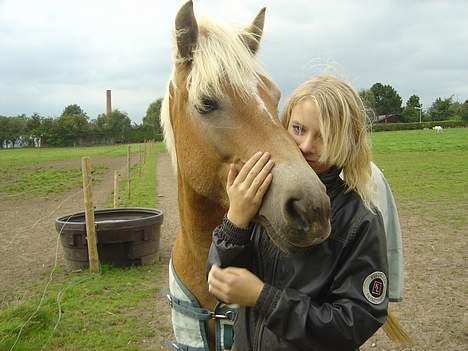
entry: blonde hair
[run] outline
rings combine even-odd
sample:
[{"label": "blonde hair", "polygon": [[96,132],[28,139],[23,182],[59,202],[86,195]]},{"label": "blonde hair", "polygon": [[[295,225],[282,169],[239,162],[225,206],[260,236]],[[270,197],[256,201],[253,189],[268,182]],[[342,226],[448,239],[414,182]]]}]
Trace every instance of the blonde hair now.
[{"label": "blonde hair", "polygon": [[323,148],[320,161],[329,163],[343,169],[343,179],[348,191],[353,190],[360,196],[366,207],[370,209],[374,201],[374,189],[371,183],[371,154],[367,138],[367,118],[364,105],[361,99],[354,89],[347,83],[332,76],[323,75],[304,82],[295,90],[287,102],[282,117],[283,126],[287,129],[290,121],[292,111],[294,107],[304,100],[309,99],[315,102],[319,113],[320,129],[323,142]]}]

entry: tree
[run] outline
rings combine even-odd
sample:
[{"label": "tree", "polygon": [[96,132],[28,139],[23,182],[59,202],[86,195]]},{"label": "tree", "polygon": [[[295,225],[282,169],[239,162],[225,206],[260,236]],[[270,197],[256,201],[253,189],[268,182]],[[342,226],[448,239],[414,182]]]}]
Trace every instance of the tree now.
[{"label": "tree", "polygon": [[376,83],[370,88],[375,98],[375,109],[377,115],[400,114],[402,110],[401,106],[402,104],[402,99],[395,89],[390,85],[383,85],[380,83]]},{"label": "tree", "polygon": [[62,138],[59,137],[57,129],[57,125],[56,121],[51,117],[41,119],[41,124],[39,130],[39,135],[41,139],[41,147],[52,145],[56,146],[61,145]]},{"label": "tree", "polygon": [[0,116],[0,148],[3,148],[5,143],[8,139],[7,127],[8,121],[8,117],[4,116]]},{"label": "tree", "polygon": [[5,141],[9,142],[12,146],[14,148],[17,142],[21,139],[25,139],[27,118],[24,114],[16,117],[7,117],[6,119],[4,134]]},{"label": "tree", "polygon": [[162,134],[162,129],[160,119],[160,115],[162,102],[162,98],[160,98],[155,101],[151,103],[147,109],[146,114],[143,118],[143,125],[147,125],[151,127],[153,131],[153,139],[160,141],[163,139]]},{"label": "tree", "polygon": [[467,121],[468,123],[468,98],[462,105],[461,112],[461,116],[462,120]]},{"label": "tree", "polygon": [[436,99],[431,106],[429,110],[429,114],[432,120],[435,121],[441,121],[450,119],[451,115],[453,112],[451,114],[450,108],[453,102],[452,101],[452,97],[448,98],[444,98],[446,99],[438,98]]},{"label": "tree", "polygon": [[99,114],[96,120],[96,125],[99,131],[103,132],[107,135],[113,137],[115,142],[120,143],[126,142],[129,129],[131,128],[131,121],[127,113],[120,111],[116,109],[109,114]]},{"label": "tree", "polygon": [[88,118],[84,115],[80,115],[77,114],[73,115],[63,115],[58,118],[55,122],[55,128],[53,129],[57,134],[55,138],[59,145],[76,145],[80,137],[84,135],[88,130]]},{"label": "tree", "polygon": [[82,110],[80,106],[76,104],[72,104],[65,107],[64,111],[62,112],[61,116],[79,115],[86,116],[87,119],[87,117],[86,113]]},{"label": "tree", "polygon": [[406,122],[418,122],[419,120],[420,112],[418,108],[420,107],[420,98],[416,95],[412,95],[408,100],[402,114],[403,114],[404,117]]},{"label": "tree", "polygon": [[27,119],[26,126],[27,133],[29,134],[28,143],[29,141],[29,146],[34,146],[34,140],[40,138],[40,129],[42,117],[39,114],[35,113],[32,116]]}]

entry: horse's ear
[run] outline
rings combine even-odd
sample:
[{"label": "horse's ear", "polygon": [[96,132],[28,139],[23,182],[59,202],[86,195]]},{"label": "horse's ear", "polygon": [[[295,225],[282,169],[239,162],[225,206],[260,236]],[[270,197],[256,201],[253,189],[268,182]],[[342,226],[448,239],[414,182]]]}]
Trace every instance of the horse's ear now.
[{"label": "horse's ear", "polygon": [[265,14],[266,8],[262,8],[256,16],[252,23],[248,27],[244,29],[243,33],[241,33],[241,37],[254,56],[258,50],[263,31],[265,18]]},{"label": "horse's ear", "polygon": [[193,5],[192,1],[188,1],[187,3],[182,6],[177,14],[175,21],[176,37],[177,46],[179,55],[184,61],[191,61],[193,56],[193,50],[196,46],[198,35],[198,27],[197,22],[194,15],[193,9]]}]

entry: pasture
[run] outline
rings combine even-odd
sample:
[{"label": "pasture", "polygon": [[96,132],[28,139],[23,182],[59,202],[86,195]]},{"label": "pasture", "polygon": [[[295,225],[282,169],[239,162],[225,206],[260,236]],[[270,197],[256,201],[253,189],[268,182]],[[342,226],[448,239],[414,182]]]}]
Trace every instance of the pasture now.
[{"label": "pasture", "polygon": [[[164,208],[165,213],[162,248],[164,252],[162,263],[150,266],[119,269],[105,266],[101,275],[65,272],[61,250],[58,250],[58,267],[54,268],[56,237],[53,220],[57,216],[81,209],[79,156],[92,156],[97,181],[96,194],[102,206],[110,203],[111,190],[109,186],[111,167],[125,167],[126,145],[87,148],[0,150],[0,254],[2,258],[2,269],[13,270],[14,276],[2,273],[0,283],[0,350],[35,350],[160,350],[162,342],[171,336],[169,310],[160,294],[160,289],[166,288],[168,254],[177,226],[175,202],[175,179],[170,174],[169,158],[161,146],[154,149],[145,166],[141,177],[136,175],[137,167],[133,168],[135,197],[124,205]],[[464,305],[468,288],[466,260],[468,251],[466,217],[468,206],[466,183],[468,176],[468,129],[447,129],[442,133],[422,131],[381,132],[371,135],[374,158],[388,179],[397,201],[402,226],[405,260],[405,289],[403,302],[391,305],[396,315],[415,340],[414,350],[465,350],[468,313]],[[380,331],[361,348],[367,350],[401,350]],[[38,169],[54,169],[39,180],[33,177]],[[36,240],[43,243],[37,249],[29,250],[23,245]],[[30,216],[17,224],[17,217],[26,212]],[[53,182],[52,191],[36,191]],[[79,173],[60,174],[71,169]],[[15,187],[16,181],[24,185]]]}]

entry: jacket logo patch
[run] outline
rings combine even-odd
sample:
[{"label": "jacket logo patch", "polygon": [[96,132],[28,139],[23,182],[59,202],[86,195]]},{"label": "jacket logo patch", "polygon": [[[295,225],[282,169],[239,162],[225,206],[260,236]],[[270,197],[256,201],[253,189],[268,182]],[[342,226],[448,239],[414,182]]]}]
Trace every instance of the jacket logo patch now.
[{"label": "jacket logo patch", "polygon": [[366,277],[363,284],[363,293],[367,300],[373,304],[379,304],[383,302],[386,296],[387,286],[387,279],[386,275],[382,272],[374,272]]}]

